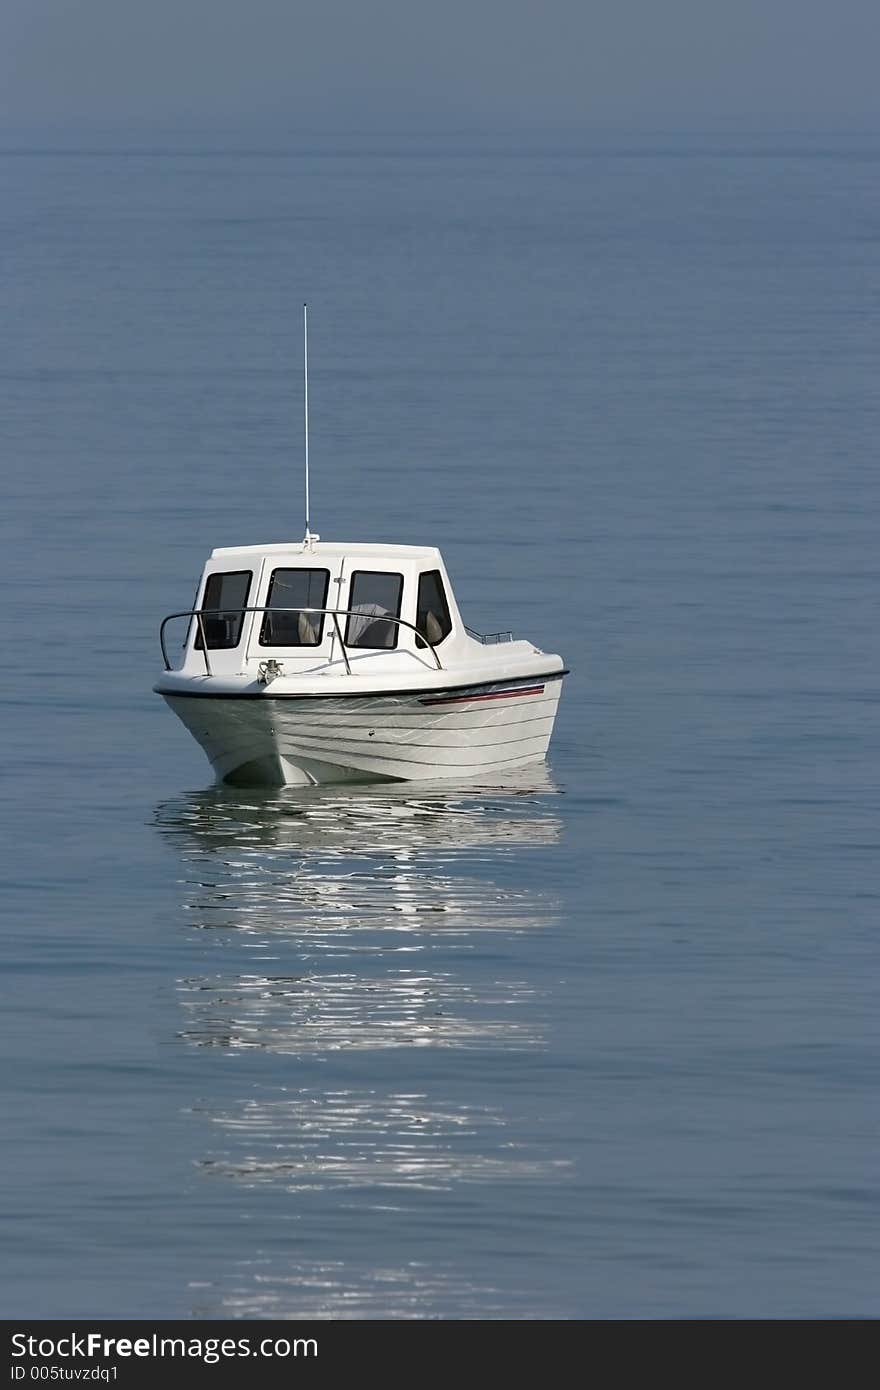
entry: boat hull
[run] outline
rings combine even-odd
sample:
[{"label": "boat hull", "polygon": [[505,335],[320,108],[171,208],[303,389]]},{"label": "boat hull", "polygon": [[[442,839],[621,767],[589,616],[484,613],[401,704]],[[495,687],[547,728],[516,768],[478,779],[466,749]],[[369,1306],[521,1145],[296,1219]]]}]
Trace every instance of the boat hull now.
[{"label": "boat hull", "polygon": [[240,785],[314,785],[355,781],[456,779],[474,777],[541,761],[546,756],[561,691],[560,673],[468,688],[352,696],[274,696],[269,692],[245,696],[159,692],[205,751],[218,779]]}]

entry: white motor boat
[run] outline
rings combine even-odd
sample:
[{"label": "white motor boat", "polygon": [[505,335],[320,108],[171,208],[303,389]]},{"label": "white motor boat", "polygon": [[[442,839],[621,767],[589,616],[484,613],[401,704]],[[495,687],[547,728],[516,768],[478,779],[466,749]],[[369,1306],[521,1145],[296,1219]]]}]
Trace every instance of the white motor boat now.
[{"label": "white motor boat", "polygon": [[[464,627],[439,550],[428,546],[323,543],[309,531],[308,383],[307,311],[304,305],[305,429],[305,537],[302,543],[214,549],[204,568],[194,609],[166,616],[159,632],[165,671],[154,687],[200,743],[221,780],[238,784],[313,785],[348,781],[454,779],[491,775],[545,758],[565,673],[563,660],[505,632],[483,637]],[[187,620],[181,666],[171,669],[165,631],[172,620]]]},{"label": "white motor boat", "polygon": [[[239,784],[300,785],[381,779],[412,780],[484,776],[543,760],[548,748],[565,671],[562,659],[508,633],[479,636],[463,624],[439,550],[430,547],[325,543],[308,534],[302,543],[214,549],[204,568],[195,608],[164,618],[159,636],[166,670],[154,687],[203,747],[219,779]],[[187,622],[181,666],[172,670],[165,632],[173,619]]]}]

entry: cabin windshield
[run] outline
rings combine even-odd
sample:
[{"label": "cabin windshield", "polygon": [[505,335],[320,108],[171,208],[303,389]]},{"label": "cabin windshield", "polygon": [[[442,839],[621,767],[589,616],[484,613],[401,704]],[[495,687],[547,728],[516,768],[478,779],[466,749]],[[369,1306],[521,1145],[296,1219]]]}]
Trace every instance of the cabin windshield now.
[{"label": "cabin windshield", "polygon": [[[448,636],[452,627],[448,603],[439,569],[420,574],[419,579],[416,626],[432,646],[436,646]],[[421,637],[416,636],[416,646],[423,649],[426,644]]]},{"label": "cabin windshield", "polygon": [[325,569],[278,568],[272,571],[266,601],[266,607],[296,611],[268,612],[263,617],[260,634],[260,645],[290,647],[319,645],[323,639],[324,615],[300,610],[326,607],[329,582],[329,571]]},{"label": "cabin windshield", "polygon": [[[201,622],[206,644],[210,651],[236,648],[240,641],[244,617],[243,610],[247,605],[252,578],[252,570],[211,574],[206,581],[201,608],[203,615]],[[197,623],[196,647],[202,650],[202,633]]]},{"label": "cabin windshield", "polygon": [[402,574],[367,571],[355,571],[352,575],[349,602],[350,615],[346,622],[345,643],[348,647],[379,649],[392,649],[397,646],[399,625],[382,619],[400,617],[403,578]]}]

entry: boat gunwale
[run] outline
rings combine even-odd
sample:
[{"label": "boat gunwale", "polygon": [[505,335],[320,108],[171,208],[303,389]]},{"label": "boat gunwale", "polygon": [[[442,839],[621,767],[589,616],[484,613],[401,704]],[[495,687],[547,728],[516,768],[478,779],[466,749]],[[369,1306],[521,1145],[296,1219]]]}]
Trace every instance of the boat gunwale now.
[{"label": "boat gunwale", "polygon": [[[282,701],[289,700],[336,700],[400,698],[406,696],[430,696],[435,698],[447,695],[459,695],[463,691],[473,691],[475,696],[499,686],[533,685],[539,681],[560,680],[571,672],[568,667],[544,673],[532,673],[478,682],[467,682],[457,685],[437,685],[415,688],[374,689],[367,691],[308,692],[272,692],[265,688],[233,691],[214,691],[179,688],[164,688],[161,680],[153,686],[154,693],[173,698]],[[188,682],[231,679],[227,677],[190,676],[181,678]],[[511,689],[512,695],[518,692]]]}]

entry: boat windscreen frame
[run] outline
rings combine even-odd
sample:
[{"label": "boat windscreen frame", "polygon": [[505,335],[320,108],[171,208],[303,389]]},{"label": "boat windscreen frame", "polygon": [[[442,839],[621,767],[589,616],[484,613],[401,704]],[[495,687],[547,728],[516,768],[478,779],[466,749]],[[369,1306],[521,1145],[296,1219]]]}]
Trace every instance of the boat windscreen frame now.
[{"label": "boat windscreen frame", "polygon": [[[208,651],[235,651],[241,644],[244,627],[245,614],[254,580],[254,569],[229,570],[212,570],[205,577],[199,609],[203,615],[196,625],[194,648],[200,651],[204,650],[202,636],[203,632]],[[247,586],[241,603],[224,605],[220,603],[213,609],[206,608],[205,604],[212,581],[237,578],[247,575]],[[211,640],[209,625],[215,622],[225,621],[223,614],[237,615],[235,640],[219,642]]]},{"label": "boat windscreen frame", "polygon": [[[276,576],[280,573],[298,573],[324,576],[323,592],[318,602],[303,604],[303,611],[319,609],[326,609],[331,575],[329,569],[322,566],[304,566],[278,565],[271,569],[265,600],[265,608],[259,630],[257,644],[260,648],[273,649],[303,649],[310,650],[320,646],[324,640],[325,614],[312,614],[319,619],[317,638],[313,641],[289,641],[267,640],[267,631],[271,629],[272,615],[272,595]],[[279,603],[278,608],[292,610],[275,615],[290,619],[297,610],[297,604],[284,605]]]},{"label": "boat windscreen frame", "polygon": [[[433,648],[440,645],[452,634],[453,624],[449,601],[441,570],[437,566],[433,569],[420,571],[417,576],[416,609],[416,623],[417,631],[415,642],[417,649],[424,649],[430,643]],[[441,611],[437,614],[426,603],[423,608],[421,602],[423,580],[435,580]],[[442,630],[442,635],[435,640],[430,638],[427,629],[427,616],[434,616]],[[420,620],[424,610],[426,616],[424,622]],[[425,633],[424,639],[420,634]]]},{"label": "boat windscreen frame", "polygon": [[[350,573],[347,608],[348,612],[345,631],[344,642],[346,648],[376,651],[391,651],[397,649],[400,629],[396,619],[400,619],[404,592],[404,574],[397,571],[373,570],[357,569]],[[364,615],[357,613],[354,600],[356,582],[362,577],[377,577],[385,579],[394,579],[398,581],[396,612],[386,608],[383,613],[372,615]],[[351,639],[352,622],[366,616],[370,616],[371,620],[364,631],[385,621],[391,630],[392,640],[379,646],[366,643],[362,640]]]}]

